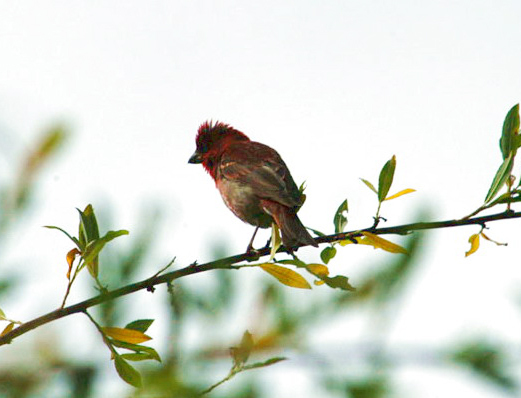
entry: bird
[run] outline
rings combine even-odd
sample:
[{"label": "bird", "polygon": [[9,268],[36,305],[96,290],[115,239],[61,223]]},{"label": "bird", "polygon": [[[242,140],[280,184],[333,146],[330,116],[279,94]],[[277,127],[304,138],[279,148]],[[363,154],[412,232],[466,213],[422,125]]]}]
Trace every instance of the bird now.
[{"label": "bird", "polygon": [[245,134],[229,125],[221,122],[206,121],[199,127],[196,137],[196,150],[187,162],[193,164],[201,164],[214,181],[226,206],[241,220],[256,227],[246,251],[252,252],[254,238],[259,228],[268,228],[275,222],[281,232],[283,245],[291,253],[300,246],[310,245],[318,247],[317,243],[304,226],[296,214],[303,202],[304,198],[294,181],[287,166],[277,151],[266,145],[250,140]]}]

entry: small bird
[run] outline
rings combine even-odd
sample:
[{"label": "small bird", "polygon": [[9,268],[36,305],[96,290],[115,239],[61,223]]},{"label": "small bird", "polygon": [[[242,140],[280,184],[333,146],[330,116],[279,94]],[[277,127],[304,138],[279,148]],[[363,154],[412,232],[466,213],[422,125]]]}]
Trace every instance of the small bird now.
[{"label": "small bird", "polygon": [[252,141],[243,133],[226,124],[219,122],[205,122],[199,127],[196,139],[196,150],[187,163],[201,163],[214,180],[226,206],[241,220],[256,227],[246,252],[253,250],[253,241],[259,228],[269,228],[275,221],[282,234],[282,243],[291,252],[300,245],[319,246],[303,225],[296,214],[302,203],[303,198],[292,177],[288,168],[278,153],[267,145]]}]

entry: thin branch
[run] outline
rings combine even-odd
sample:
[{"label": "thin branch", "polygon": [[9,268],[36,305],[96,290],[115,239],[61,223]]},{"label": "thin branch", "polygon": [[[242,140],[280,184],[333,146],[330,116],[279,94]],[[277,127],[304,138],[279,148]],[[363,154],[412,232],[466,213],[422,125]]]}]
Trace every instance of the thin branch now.
[{"label": "thin branch", "polygon": [[[22,324],[0,338],[0,345],[8,344],[15,338],[43,325],[76,313],[84,312],[89,308],[120,297],[142,290],[154,291],[154,286],[171,282],[179,278],[216,269],[237,269],[231,265],[244,261],[253,261],[270,254],[270,248],[266,247],[252,253],[245,253],[217,260],[199,265],[191,265],[184,268],[160,275],[155,275],[142,281],[127,285],[117,289],[103,293],[97,296],[70,306],[56,310]],[[392,234],[405,235],[415,231],[473,225],[484,225],[490,222],[509,219],[521,218],[521,212],[514,212],[510,211],[491,215],[466,219],[431,222],[422,222],[383,228],[369,228],[365,230],[359,230],[314,238],[317,243],[329,243],[361,236],[363,231],[369,231],[378,235]],[[282,247],[277,251],[288,253],[287,249]]]},{"label": "thin branch", "polygon": [[209,387],[200,393],[200,395],[204,395],[212,391],[219,386],[225,382],[228,381],[235,376],[235,375],[244,371],[255,369],[272,365],[279,362],[286,360],[288,358],[282,357],[275,357],[267,360],[268,361],[254,363],[249,365],[242,364],[241,366],[233,366],[228,375],[224,378],[218,382]]}]

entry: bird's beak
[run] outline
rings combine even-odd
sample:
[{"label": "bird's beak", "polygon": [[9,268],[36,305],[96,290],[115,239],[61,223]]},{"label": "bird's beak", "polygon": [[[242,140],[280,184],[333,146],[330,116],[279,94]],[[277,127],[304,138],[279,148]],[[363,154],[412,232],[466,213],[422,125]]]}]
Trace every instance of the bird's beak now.
[{"label": "bird's beak", "polygon": [[200,152],[195,151],[191,157],[189,158],[188,163],[195,164],[203,163],[202,162],[202,156]]}]

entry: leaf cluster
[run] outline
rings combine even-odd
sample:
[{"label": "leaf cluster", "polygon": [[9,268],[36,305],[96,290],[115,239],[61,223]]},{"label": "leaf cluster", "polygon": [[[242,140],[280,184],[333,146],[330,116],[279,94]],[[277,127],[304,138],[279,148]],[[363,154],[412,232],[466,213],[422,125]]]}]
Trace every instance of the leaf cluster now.
[{"label": "leaf cluster", "polygon": [[[92,277],[96,282],[100,291],[106,290],[98,279],[99,267],[99,255],[106,244],[116,238],[129,233],[127,230],[108,231],[104,236],[100,237],[97,220],[92,205],[88,204],[83,211],[76,209],[79,213],[80,217],[78,232],[78,237],[73,236],[60,227],[54,226],[45,226],[46,228],[59,230],[69,238],[76,246],[66,254],[66,260],[68,265],[67,278],[69,282],[67,288],[62,304],[62,308],[64,307],[72,285],[80,271],[86,267]],[[80,259],[73,271],[73,264],[78,255]]]}]

